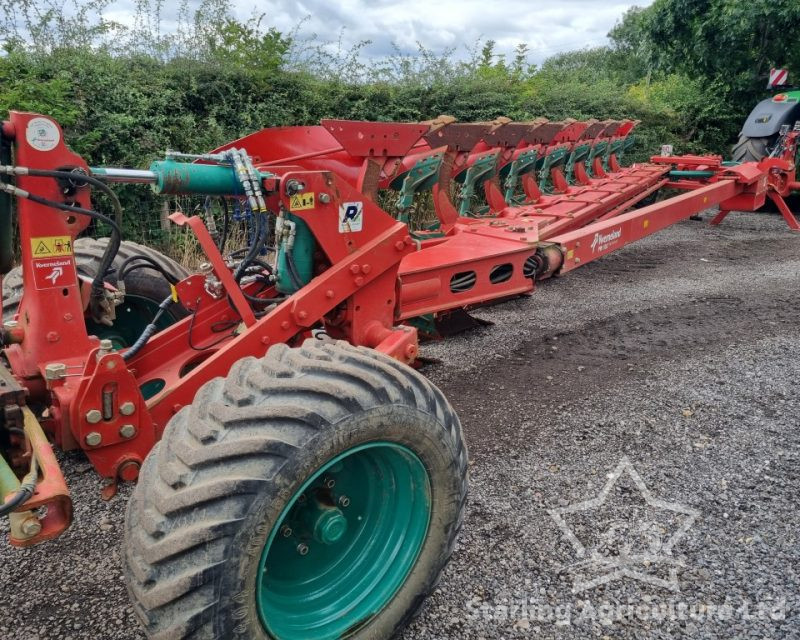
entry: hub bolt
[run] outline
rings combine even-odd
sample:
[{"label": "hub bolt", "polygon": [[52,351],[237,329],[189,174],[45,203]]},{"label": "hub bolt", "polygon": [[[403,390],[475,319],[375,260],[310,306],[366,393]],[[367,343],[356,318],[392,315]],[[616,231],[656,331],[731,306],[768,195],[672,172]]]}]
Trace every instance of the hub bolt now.
[{"label": "hub bolt", "polygon": [[125,416],[129,416],[134,413],[136,408],[134,403],[129,401],[130,402],[125,402],[120,405],[119,409],[121,414]]},{"label": "hub bolt", "polygon": [[85,417],[86,421],[90,424],[95,424],[99,423],[102,419],[102,413],[96,409],[92,409],[87,412]]},{"label": "hub bolt", "polygon": [[343,495],[339,497],[338,502],[341,507],[345,508],[349,506],[350,504],[350,499],[347,495]]},{"label": "hub bolt", "polygon": [[292,528],[287,525],[283,525],[280,530],[281,535],[286,538],[290,537],[292,534]]},{"label": "hub bolt", "polygon": [[136,433],[136,429],[135,425],[131,424],[125,424],[120,427],[119,431],[119,435],[123,438],[132,438]]},{"label": "hub bolt", "polygon": [[89,446],[95,447],[101,444],[102,440],[102,435],[98,432],[91,432],[86,435],[85,440],[86,444]]},{"label": "hub bolt", "polygon": [[326,478],[323,483],[326,488],[331,489],[335,486],[335,480],[331,478]]},{"label": "hub bolt", "polygon": [[303,543],[299,543],[301,544],[298,544],[296,549],[298,553],[302,556],[306,556],[309,551],[309,547],[305,544]]}]

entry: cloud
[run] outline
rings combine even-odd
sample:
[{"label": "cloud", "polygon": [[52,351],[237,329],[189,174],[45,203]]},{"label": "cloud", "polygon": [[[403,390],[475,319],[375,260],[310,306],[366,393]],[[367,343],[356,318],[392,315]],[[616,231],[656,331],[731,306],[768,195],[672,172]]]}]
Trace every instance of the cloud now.
[{"label": "cloud", "polygon": [[[417,53],[419,44],[437,53],[453,48],[457,57],[466,58],[479,40],[496,40],[496,53],[511,56],[517,44],[524,43],[529,47],[529,62],[539,64],[546,58],[560,52],[605,44],[607,32],[628,8],[636,4],[642,6],[650,4],[652,0],[629,2],[614,0],[562,0],[550,4],[521,0],[410,0],[400,3],[395,0],[301,0],[294,2],[278,0],[231,0],[234,16],[243,20],[263,14],[265,23],[287,34],[295,30],[300,38],[316,36],[320,41],[338,43],[340,39],[345,50],[362,41],[371,41],[363,51],[366,56],[379,58],[393,53],[396,48],[407,54]],[[130,0],[111,3],[105,15],[125,24],[133,24],[135,4]],[[177,24],[179,3],[165,3],[162,9],[162,19],[164,27]],[[190,11],[200,6],[200,0],[189,0]]]}]

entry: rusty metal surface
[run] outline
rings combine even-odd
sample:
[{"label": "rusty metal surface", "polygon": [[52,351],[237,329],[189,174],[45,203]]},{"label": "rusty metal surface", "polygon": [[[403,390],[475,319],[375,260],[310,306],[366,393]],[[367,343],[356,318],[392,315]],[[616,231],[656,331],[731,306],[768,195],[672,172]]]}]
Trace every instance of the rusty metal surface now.
[{"label": "rusty metal surface", "polygon": [[456,123],[448,124],[439,128],[433,129],[423,136],[426,142],[433,148],[445,146],[450,150],[461,151],[471,151],[479,141],[488,133],[492,130],[493,124],[485,122],[483,123]]},{"label": "rusty metal surface", "polygon": [[602,133],[607,126],[605,122],[596,120],[590,120],[586,128],[580,136],[580,141],[593,141]]},{"label": "rusty metal surface", "polygon": [[543,122],[529,132],[527,140],[531,144],[549,145],[562,130],[570,124],[570,121]]},{"label": "rusty metal surface", "polygon": [[611,120],[607,121],[606,120],[607,126],[602,132],[601,135],[604,138],[609,138],[615,136],[617,132],[622,125],[624,121]]},{"label": "rusty metal surface", "polygon": [[530,129],[530,125],[523,122],[511,122],[495,129],[486,134],[483,139],[488,145],[507,148],[515,148],[524,140]]},{"label": "rusty metal surface", "polygon": [[557,134],[553,140],[553,143],[570,143],[578,140],[587,126],[587,123],[582,121],[567,120],[567,125]]}]

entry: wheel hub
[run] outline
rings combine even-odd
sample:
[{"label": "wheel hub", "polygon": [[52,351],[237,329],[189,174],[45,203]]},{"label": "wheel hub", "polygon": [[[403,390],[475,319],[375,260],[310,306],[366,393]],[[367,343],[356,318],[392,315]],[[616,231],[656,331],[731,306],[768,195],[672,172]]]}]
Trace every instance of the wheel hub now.
[{"label": "wheel hub", "polygon": [[334,544],[340,541],[346,533],[348,526],[348,521],[340,509],[329,504],[324,504],[317,494],[312,499],[308,499],[302,504],[298,505],[298,515],[305,526],[300,528],[299,532],[302,538],[306,534],[318,542],[328,545]]},{"label": "wheel hub", "polygon": [[404,582],[415,563],[426,538],[431,508],[430,480],[422,461],[409,448],[390,442],[374,442],[347,450],[313,473],[288,502],[271,532],[263,551],[256,580],[256,601],[262,625],[271,636],[279,640],[315,639],[323,640],[338,638],[366,623],[389,603]]}]

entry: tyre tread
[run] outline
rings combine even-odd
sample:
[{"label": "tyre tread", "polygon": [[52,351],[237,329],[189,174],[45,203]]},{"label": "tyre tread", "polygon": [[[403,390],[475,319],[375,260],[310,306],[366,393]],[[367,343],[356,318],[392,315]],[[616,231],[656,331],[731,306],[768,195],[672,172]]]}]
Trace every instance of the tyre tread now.
[{"label": "tyre tread", "polygon": [[[433,416],[448,432],[448,439],[456,443],[460,493],[456,498],[458,514],[446,554],[449,559],[462,523],[466,494],[467,459],[458,418],[440,391],[420,374],[382,354],[343,342],[306,341],[299,349],[275,344],[263,359],[246,358],[236,363],[226,378],[209,381],[198,392],[192,405],[181,410],[166,428],[163,438],[147,459],[126,515],[126,558],[128,587],[147,633],[151,638],[216,638],[213,622],[206,614],[218,603],[219,595],[207,590],[197,597],[204,584],[192,586],[192,576],[202,576],[204,580],[216,580],[225,565],[225,544],[234,534],[251,501],[278,472],[295,450],[306,446],[320,431],[353,413],[389,403],[401,402]],[[415,614],[427,594],[421,594],[406,619]]]}]

